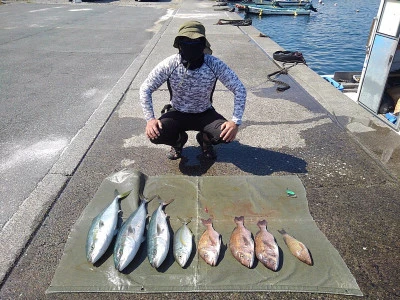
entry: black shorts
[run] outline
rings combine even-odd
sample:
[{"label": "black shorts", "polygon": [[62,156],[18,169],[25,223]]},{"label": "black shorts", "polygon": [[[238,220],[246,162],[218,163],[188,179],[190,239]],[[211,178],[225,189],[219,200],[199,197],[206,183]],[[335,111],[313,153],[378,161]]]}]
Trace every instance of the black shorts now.
[{"label": "black shorts", "polygon": [[163,114],[159,119],[162,124],[162,128],[160,131],[160,136],[151,142],[158,144],[164,144],[174,146],[179,138],[179,133],[187,131],[197,131],[206,133],[208,137],[213,144],[217,144],[223,142],[220,137],[222,124],[227,121],[223,116],[216,112],[214,108],[211,108],[201,113],[185,113],[177,111],[173,109]]}]

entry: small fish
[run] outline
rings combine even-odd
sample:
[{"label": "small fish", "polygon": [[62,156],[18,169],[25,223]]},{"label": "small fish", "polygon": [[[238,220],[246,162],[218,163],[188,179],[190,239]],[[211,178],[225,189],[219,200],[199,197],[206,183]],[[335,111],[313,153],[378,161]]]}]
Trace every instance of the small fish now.
[{"label": "small fish", "polygon": [[129,191],[115,197],[113,201],[96,216],[93,220],[90,228],[88,232],[86,246],[86,251],[87,261],[93,264],[99,260],[100,258],[106,251],[110,245],[117,231],[118,218],[119,208],[119,200],[128,196],[130,192]]},{"label": "small fish", "polygon": [[279,249],[274,237],[266,228],[267,224],[267,220],[263,220],[256,223],[260,230],[256,233],[255,240],[255,250],[257,259],[265,266],[270,269],[274,271],[278,270],[279,262]]},{"label": "small fish", "polygon": [[167,220],[167,216],[163,210],[163,207],[171,203],[173,199],[167,202],[162,202],[160,199],[160,204],[158,208],[152,214],[147,233],[147,250],[148,258],[150,263],[154,268],[158,268],[164,261],[168,253],[170,244],[170,234],[168,225]]},{"label": "small fish", "polygon": [[198,243],[198,251],[201,258],[208,264],[212,266],[216,265],[218,260],[221,247],[221,235],[216,231],[214,229],[212,225],[212,219],[206,220],[202,219],[201,220],[206,229],[203,233]]},{"label": "small fish", "polygon": [[138,251],[142,242],[145,240],[144,235],[145,226],[146,220],[147,215],[146,204],[151,201],[154,197],[148,200],[142,196],[141,199],[141,203],[137,209],[132,213],[124,223],[121,228],[118,234],[114,249],[114,264],[116,269],[120,271],[124,270],[134,258]]},{"label": "small fish", "polygon": [[278,230],[278,232],[282,234],[285,242],[292,254],[296,257],[301,261],[311,266],[313,265],[313,262],[310,253],[308,249],[304,244],[288,234],[283,228],[282,230]]},{"label": "small fish", "polygon": [[229,247],[233,255],[240,263],[249,268],[253,267],[254,259],[254,248],[255,250],[254,242],[252,238],[251,233],[244,225],[244,216],[234,217],[234,222],[236,223],[236,227],[233,231],[230,238]]},{"label": "small fish", "polygon": [[177,262],[181,267],[185,266],[192,252],[193,243],[192,242],[193,238],[193,234],[187,225],[192,219],[187,220],[183,220],[179,218],[179,219],[183,224],[176,232],[174,236],[173,249],[173,254]]}]

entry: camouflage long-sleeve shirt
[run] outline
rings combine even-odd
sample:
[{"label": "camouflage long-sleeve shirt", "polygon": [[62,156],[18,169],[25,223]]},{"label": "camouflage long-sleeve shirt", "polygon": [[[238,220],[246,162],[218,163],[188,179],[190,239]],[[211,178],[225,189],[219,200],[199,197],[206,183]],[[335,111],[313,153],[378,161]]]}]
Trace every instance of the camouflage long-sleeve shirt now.
[{"label": "camouflage long-sleeve shirt", "polygon": [[234,94],[234,109],[232,117],[232,121],[239,125],[241,123],[246,101],[246,89],[233,70],[232,70],[221,60],[211,55],[205,55],[203,64],[200,68],[193,70],[187,69],[181,62],[181,58],[180,54],[176,54],[167,58],[161,62],[154,68],[140,87],[140,101],[146,121],[155,118],[152,100],[152,93],[158,89],[163,83],[167,82],[171,97],[170,102],[173,108],[179,111],[189,113],[201,113],[208,109],[212,106],[212,98],[217,79]]}]

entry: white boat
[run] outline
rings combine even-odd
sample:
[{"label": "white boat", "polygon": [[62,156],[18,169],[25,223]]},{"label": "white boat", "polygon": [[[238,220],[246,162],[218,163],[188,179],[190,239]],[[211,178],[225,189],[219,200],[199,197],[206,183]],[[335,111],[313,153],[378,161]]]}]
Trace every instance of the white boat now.
[{"label": "white boat", "polygon": [[[398,131],[400,128],[400,25],[400,1],[396,0],[381,0],[378,12],[372,23],[369,37],[367,43],[366,55],[363,68],[359,77],[359,82],[356,89],[346,90],[339,77],[339,71],[337,77],[333,76],[323,75],[324,78],[339,89],[342,87],[342,91],[353,100],[377,117],[386,122],[389,126]],[[352,72],[341,72],[342,74]]]},{"label": "white boat", "polygon": [[304,7],[292,8],[294,7],[276,7],[264,5],[249,5],[245,8],[245,12],[248,13],[257,14],[261,16],[262,15],[295,15],[293,16],[302,15],[310,15],[311,11],[311,10]]},{"label": "white boat", "polygon": [[267,8],[281,8],[292,9],[301,8],[310,9],[314,11],[318,11],[312,6],[311,0],[303,1],[290,1],[280,0],[276,1],[254,0],[256,1],[240,2],[236,3],[235,6],[238,10],[245,10],[249,6],[253,6]]},{"label": "white boat", "polygon": [[320,75],[324,79],[337,89],[345,94],[354,101],[356,101],[356,98],[360,80],[361,76],[361,71],[357,72],[358,71],[338,71],[331,75]]}]

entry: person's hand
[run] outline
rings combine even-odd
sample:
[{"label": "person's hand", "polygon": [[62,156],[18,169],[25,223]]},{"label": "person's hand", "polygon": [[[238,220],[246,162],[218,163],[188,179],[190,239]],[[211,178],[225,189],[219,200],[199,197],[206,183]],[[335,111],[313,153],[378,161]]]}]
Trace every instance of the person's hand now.
[{"label": "person's hand", "polygon": [[239,127],[232,121],[226,121],[221,125],[221,129],[222,131],[220,135],[223,141],[228,142],[230,142],[234,140],[235,139],[238,132]]},{"label": "person's hand", "polygon": [[153,139],[157,138],[160,134],[159,128],[160,129],[162,129],[162,124],[160,120],[156,119],[152,119],[148,121],[147,122],[145,132],[147,136],[149,139]]}]

